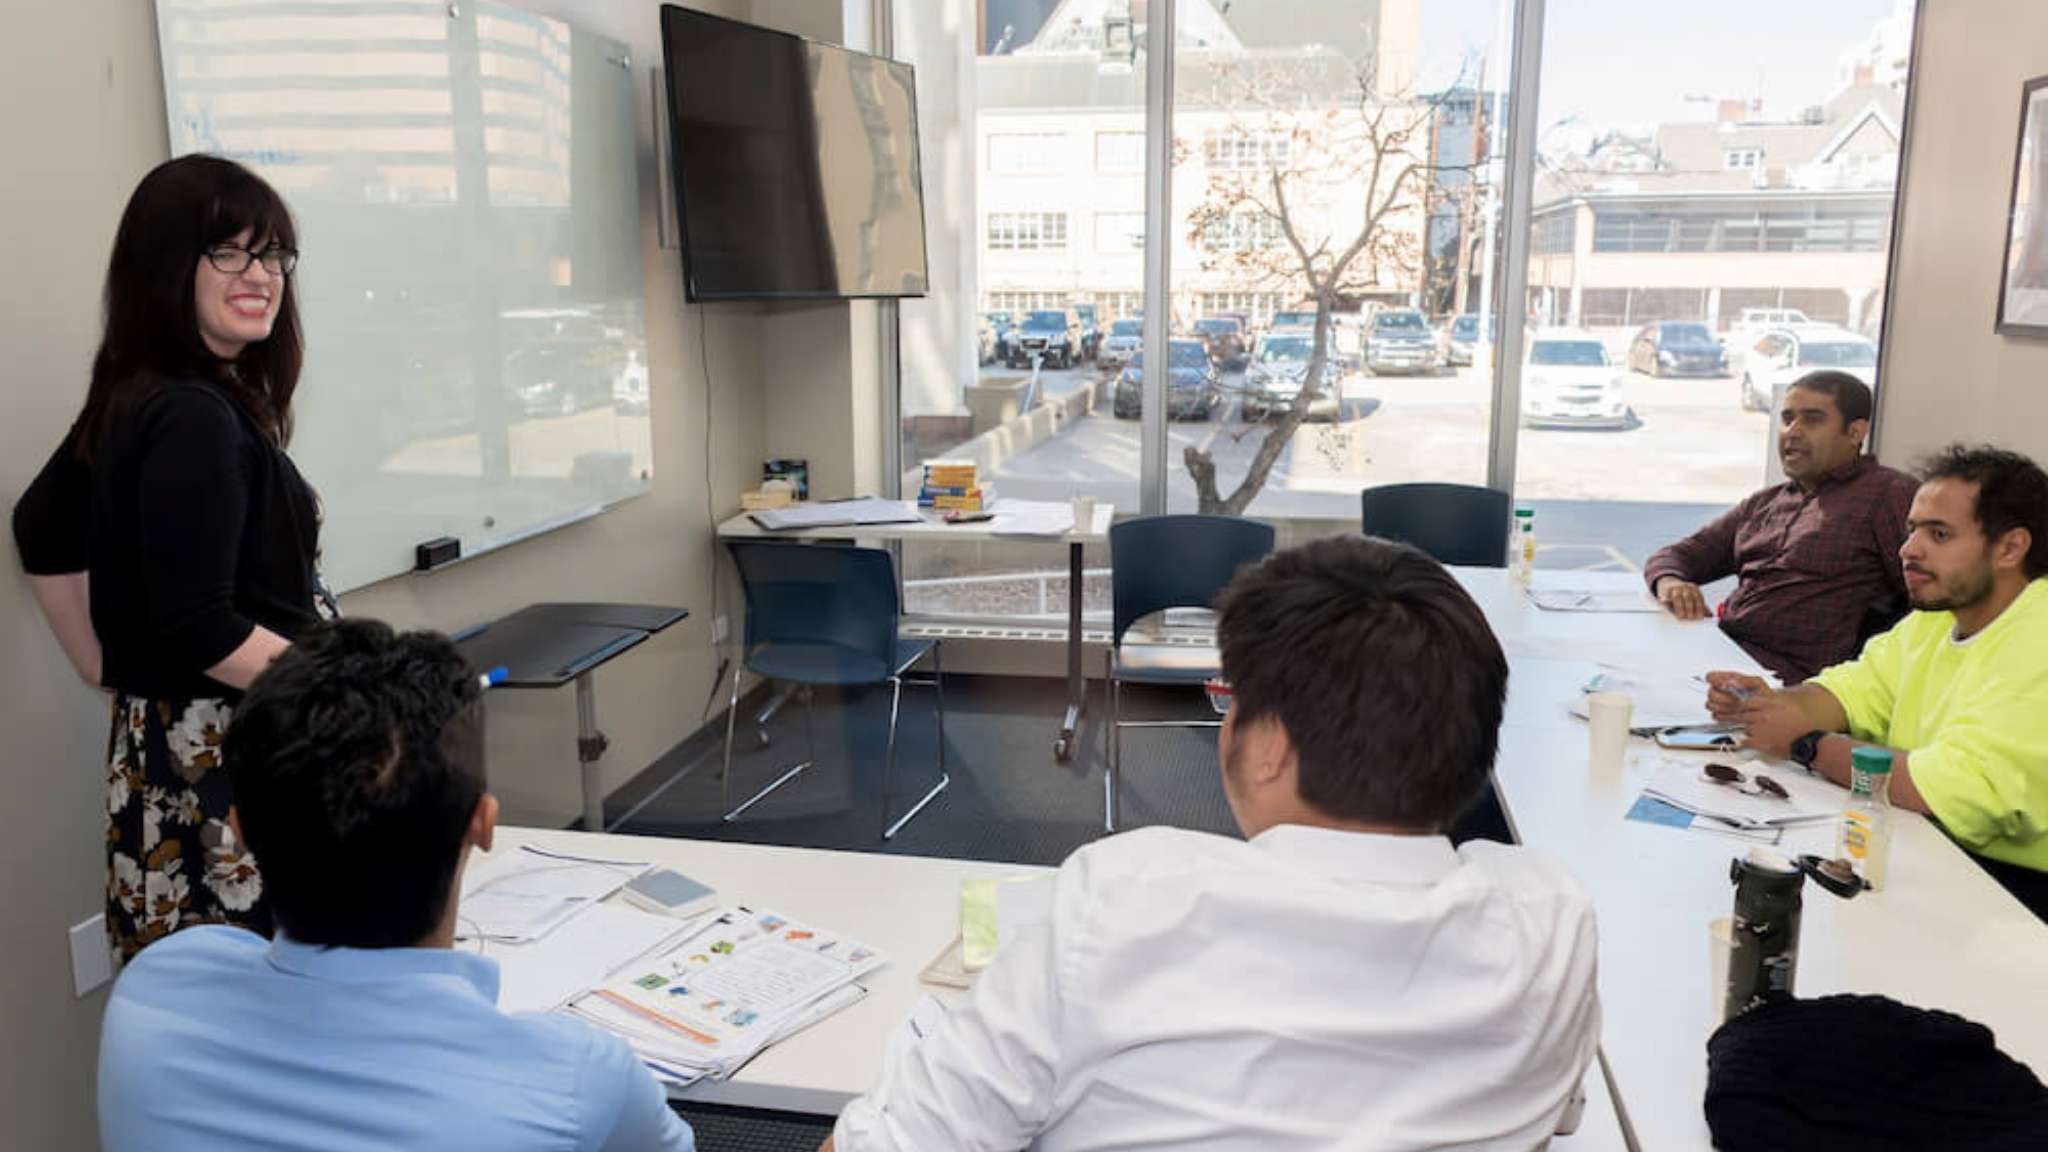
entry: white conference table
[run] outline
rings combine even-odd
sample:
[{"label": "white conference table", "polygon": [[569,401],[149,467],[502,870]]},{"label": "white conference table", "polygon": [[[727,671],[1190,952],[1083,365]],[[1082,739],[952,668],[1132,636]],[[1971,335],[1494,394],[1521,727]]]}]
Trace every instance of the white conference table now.
[{"label": "white conference table", "polygon": [[1086,696],[1083,662],[1083,561],[1085,545],[1106,543],[1115,508],[1108,502],[1095,502],[1092,522],[1056,535],[1011,533],[1004,529],[1005,507],[1029,506],[1035,510],[1045,509],[1047,503],[998,500],[994,503],[995,520],[966,523],[946,523],[939,514],[923,510],[916,521],[768,531],[744,512],[717,526],[720,539],[840,540],[949,542],[986,541],[1057,544],[1067,545],[1069,589],[1067,621],[1067,703],[1054,743],[1055,759],[1064,762],[1071,757]]},{"label": "white conference table", "polygon": [[863,999],[762,1052],[727,1081],[701,1081],[671,1095],[679,1100],[831,1116],[877,1082],[885,1040],[923,994],[949,999],[955,993],[921,983],[917,977],[959,935],[959,887],[964,880],[1036,874],[1049,870],[1021,865],[705,841],[506,827],[498,829],[493,856],[529,845],[573,855],[650,862],[679,871],[716,889],[722,902],[773,911],[843,933],[881,952],[889,963],[860,982],[869,992]]},{"label": "white conference table", "polygon": [[[1566,713],[1567,704],[1601,663],[1678,677],[1717,668],[1757,671],[1753,662],[1710,622],[1682,623],[1662,614],[1546,612],[1530,603],[1505,570],[1459,569],[1456,575],[1485,611],[1511,660],[1510,696],[1495,775],[1509,820],[1522,843],[1563,861],[1593,896],[1599,921],[1603,1051],[1632,1147],[1656,1151],[1711,1148],[1703,1113],[1707,1039],[1712,1030],[1707,923],[1733,907],[1728,862],[1749,847],[1730,838],[1625,820],[1644,782],[1636,764],[1622,781],[1602,785],[1589,779],[1586,726]],[[1847,901],[1805,884],[1796,989],[1802,998],[1837,993],[1877,993],[1920,1007],[1946,1009],[1991,1027],[2002,1050],[2038,1070],[2048,1069],[2048,929],[1923,816],[1899,811],[1886,888]],[[1535,584],[1642,588],[1634,573],[1538,572]],[[1788,838],[1784,849],[1832,854],[1833,828],[1825,825]],[[1654,746],[1637,738],[1630,753]]]}]

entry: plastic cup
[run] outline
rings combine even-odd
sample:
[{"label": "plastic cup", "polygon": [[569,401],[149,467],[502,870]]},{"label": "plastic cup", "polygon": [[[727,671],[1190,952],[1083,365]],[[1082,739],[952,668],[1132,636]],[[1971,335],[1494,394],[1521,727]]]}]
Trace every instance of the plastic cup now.
[{"label": "plastic cup", "polygon": [[1071,501],[1074,531],[1085,534],[1091,531],[1095,512],[1095,497],[1087,495],[1075,495]]},{"label": "plastic cup", "polygon": [[1736,946],[1732,917],[1717,917],[1708,922],[1708,944],[1710,956],[1709,1017],[1714,1028],[1718,1028],[1727,1018],[1730,965]]},{"label": "plastic cup", "polygon": [[1627,694],[1616,692],[1594,692],[1587,696],[1589,723],[1589,764],[1592,777],[1600,781],[1617,781],[1622,777],[1632,713],[1632,700]]}]

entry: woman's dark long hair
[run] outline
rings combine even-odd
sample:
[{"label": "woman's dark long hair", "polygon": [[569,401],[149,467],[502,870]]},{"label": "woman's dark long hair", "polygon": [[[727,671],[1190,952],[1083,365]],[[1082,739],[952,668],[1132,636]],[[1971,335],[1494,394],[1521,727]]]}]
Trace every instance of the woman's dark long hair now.
[{"label": "woman's dark long hair", "polygon": [[304,352],[295,294],[285,282],[270,336],[247,344],[232,362],[221,359],[205,345],[198,326],[194,276],[205,251],[250,229],[252,250],[272,245],[297,248],[295,226],[286,204],[266,182],[237,163],[214,156],[190,154],[161,164],[142,179],[126,206],[115,237],[104,289],[104,334],[94,360],[88,394],[75,428],[74,451],[89,463],[109,423],[152,379],[205,378],[229,390],[280,445],[289,442],[292,424],[291,405]]}]

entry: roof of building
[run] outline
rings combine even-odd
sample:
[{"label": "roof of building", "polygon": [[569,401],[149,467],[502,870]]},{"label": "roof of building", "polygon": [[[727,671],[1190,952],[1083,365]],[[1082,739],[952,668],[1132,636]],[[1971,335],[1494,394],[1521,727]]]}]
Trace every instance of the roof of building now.
[{"label": "roof of building", "polygon": [[[1585,155],[1551,160],[1537,183],[1536,200],[1541,206],[1576,197],[1704,193],[1747,193],[1775,190],[1833,190],[1890,188],[1897,178],[1893,162],[1871,165],[1840,162],[1858,154],[1897,155],[1901,132],[1904,96],[1887,86],[1865,85],[1842,88],[1825,103],[1790,121],[1681,122],[1658,125],[1649,136],[1612,132],[1596,141]],[[1755,157],[1738,156],[1746,166],[1729,167],[1730,154],[1753,152]]]}]

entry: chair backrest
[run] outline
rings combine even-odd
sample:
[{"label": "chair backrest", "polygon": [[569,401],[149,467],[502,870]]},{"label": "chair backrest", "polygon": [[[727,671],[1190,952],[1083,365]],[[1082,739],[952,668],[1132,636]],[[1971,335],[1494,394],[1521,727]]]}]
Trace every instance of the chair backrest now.
[{"label": "chair backrest", "polygon": [[894,665],[900,610],[892,557],[886,550],[772,541],[728,540],[728,546],[740,574],[746,605],[745,648],[749,654],[765,644],[833,648],[865,671],[872,660],[875,680],[886,679]]},{"label": "chair backrest", "polygon": [[1365,534],[1411,544],[1443,564],[1499,568],[1506,567],[1511,510],[1508,494],[1491,488],[1439,483],[1413,483],[1371,488],[1362,492],[1362,529]]},{"label": "chair backrest", "polygon": [[1169,608],[1210,607],[1240,568],[1257,562],[1274,551],[1275,535],[1272,525],[1239,517],[1199,515],[1166,515],[1113,522],[1109,535],[1112,550],[1113,644],[1118,643],[1132,624],[1149,614]]}]

